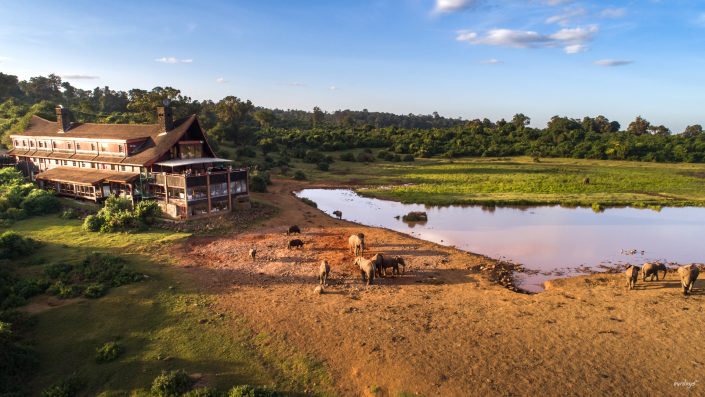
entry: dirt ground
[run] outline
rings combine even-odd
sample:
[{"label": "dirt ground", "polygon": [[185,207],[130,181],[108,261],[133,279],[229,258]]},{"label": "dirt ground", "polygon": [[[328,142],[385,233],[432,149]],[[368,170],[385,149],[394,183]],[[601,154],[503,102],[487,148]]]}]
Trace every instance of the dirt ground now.
[{"label": "dirt ground", "polygon": [[[295,348],[325,363],[337,393],[342,396],[375,395],[473,396],[564,395],[594,396],[705,395],[705,356],[702,352],[705,324],[705,282],[698,280],[693,296],[683,297],[675,273],[669,273],[665,281],[638,283],[638,290],[626,291],[624,275],[602,274],[555,280],[544,293],[530,295],[513,292],[489,280],[479,267],[495,264],[491,259],[422,241],[392,231],[365,227],[333,219],[296,199],[290,192],[300,186],[291,182],[277,181],[269,193],[255,196],[282,209],[276,217],[245,233],[188,240],[180,254],[180,262],[198,281],[203,289],[217,296],[219,309],[245,317],[256,329],[281,336]],[[408,262],[405,275],[378,279],[372,287],[363,286],[346,243],[348,235],[360,232],[366,233],[367,257],[377,252],[402,255]],[[323,258],[331,263],[330,284],[322,295],[314,294],[318,265]],[[286,227],[297,223],[302,230],[303,249],[287,249]],[[254,262],[246,255],[251,247],[257,247],[258,257]]]}]

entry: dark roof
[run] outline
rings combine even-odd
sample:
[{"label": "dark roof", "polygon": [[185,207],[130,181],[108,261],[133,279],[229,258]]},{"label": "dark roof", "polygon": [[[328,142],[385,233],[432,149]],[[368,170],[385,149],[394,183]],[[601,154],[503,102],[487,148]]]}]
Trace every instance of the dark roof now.
[{"label": "dark roof", "polygon": [[196,120],[196,116],[192,115],[176,121],[173,129],[165,133],[160,132],[157,124],[101,124],[87,123],[83,124],[73,123],[71,128],[66,133],[59,133],[55,122],[49,121],[37,116],[32,117],[27,128],[22,134],[13,134],[17,136],[48,137],[59,139],[73,138],[106,139],[121,139],[125,140],[143,138],[148,140],[141,147],[139,152],[127,157],[111,156],[98,156],[86,154],[76,154],[57,151],[51,152],[32,150],[14,149],[9,151],[9,155],[68,159],[100,161],[104,162],[143,166],[148,166],[156,161],[174,145],[175,145]]},{"label": "dark roof", "polygon": [[126,183],[135,179],[140,173],[110,171],[106,170],[90,169],[71,167],[56,167],[42,172],[36,175],[36,179],[43,180],[86,185],[96,185],[104,181],[121,182]]}]

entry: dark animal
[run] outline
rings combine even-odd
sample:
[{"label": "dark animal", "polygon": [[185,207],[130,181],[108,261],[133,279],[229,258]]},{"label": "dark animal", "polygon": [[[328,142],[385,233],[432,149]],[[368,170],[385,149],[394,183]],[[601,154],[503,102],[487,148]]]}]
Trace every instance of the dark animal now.
[{"label": "dark animal", "polygon": [[287,235],[295,234],[299,234],[301,233],[300,229],[297,225],[293,225],[289,227],[287,231]]},{"label": "dark animal", "polygon": [[256,259],[256,255],[257,251],[256,248],[253,248],[249,250],[249,255],[253,261]]},{"label": "dark animal", "polygon": [[359,267],[361,274],[362,281],[368,285],[372,285],[375,275],[375,269],[376,267],[373,261],[366,259],[362,257],[357,257],[354,262],[355,265]]},{"label": "dark animal", "polygon": [[665,280],[667,269],[665,264],[661,263],[645,263],[642,268],[642,278],[645,282],[647,277],[650,277],[650,281],[653,281],[654,276],[658,282],[659,279],[658,272],[663,270],[663,279]]},{"label": "dark animal", "polygon": [[334,210],[336,211],[333,211],[333,215],[334,215],[339,219],[343,218],[342,217],[342,212],[338,210]]},{"label": "dark animal", "polygon": [[325,286],[327,283],[327,279],[330,271],[330,267],[327,260],[322,260],[321,264],[319,268],[319,284],[320,284]]},{"label": "dark animal", "polygon": [[372,261],[376,264],[376,273],[378,277],[387,277],[386,269],[392,267],[392,275],[396,274],[397,275],[401,274],[399,270],[399,266],[402,266],[405,272],[405,263],[403,259],[399,256],[390,256],[379,253],[372,257]]},{"label": "dark animal", "polygon": [[683,294],[686,295],[692,291],[694,284],[697,279],[699,274],[699,268],[695,265],[692,264],[684,266],[678,268],[677,272],[680,277],[683,290]]},{"label": "dark animal", "polygon": [[304,242],[302,240],[298,239],[293,239],[288,242],[288,249],[299,247],[301,248],[304,246]]},{"label": "dark animal", "polygon": [[590,183],[590,179],[591,178],[588,177],[584,178],[583,182],[585,185],[589,185]]},{"label": "dark animal", "polygon": [[627,269],[625,273],[627,278],[627,285],[629,290],[635,289],[636,282],[637,282],[640,269],[638,266],[630,265]]},{"label": "dark animal", "polygon": [[364,234],[358,232],[358,234],[350,236],[348,241],[350,250],[353,255],[357,256],[361,256],[364,254],[365,244],[364,238]]}]

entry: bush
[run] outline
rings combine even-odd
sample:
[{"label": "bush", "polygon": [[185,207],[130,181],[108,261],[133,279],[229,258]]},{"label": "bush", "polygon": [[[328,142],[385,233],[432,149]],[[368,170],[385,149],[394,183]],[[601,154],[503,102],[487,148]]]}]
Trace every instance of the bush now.
[{"label": "bush", "polygon": [[250,177],[249,190],[253,192],[266,192],[267,190],[267,184],[266,180],[263,176],[259,175],[250,175]]},{"label": "bush", "polygon": [[345,161],[353,162],[355,161],[355,157],[353,153],[349,152],[348,152],[340,155],[340,160]]},{"label": "bush", "polygon": [[42,391],[41,396],[44,397],[73,397],[78,395],[80,388],[80,384],[76,378],[69,378]]},{"label": "bush", "polygon": [[303,161],[307,163],[311,163],[315,164],[326,161],[326,157],[322,153],[315,150],[307,150],[303,158]]},{"label": "bush", "polygon": [[187,392],[191,387],[193,382],[183,369],[177,371],[163,372],[152,381],[151,393],[155,396],[160,397],[178,397]]},{"label": "bush", "polygon": [[82,228],[87,231],[96,232],[101,230],[101,228],[105,222],[104,218],[100,217],[96,215],[88,215],[84,220]]},{"label": "bush", "polygon": [[189,391],[181,396],[183,397],[224,397],[226,393],[222,393],[216,390],[208,388],[200,388]]},{"label": "bush", "polygon": [[228,393],[227,397],[276,397],[281,395],[275,391],[271,390],[267,388],[255,387],[248,385],[241,385],[232,388]]},{"label": "bush", "polygon": [[402,157],[402,161],[407,162],[413,162],[414,160],[414,156],[410,154],[407,154]]},{"label": "bush", "polygon": [[390,161],[393,156],[393,154],[385,150],[382,150],[377,153],[377,157],[384,160]]},{"label": "bush", "polygon": [[256,157],[256,152],[252,149],[250,147],[244,146],[245,147],[240,147],[236,149],[236,156],[239,157]]},{"label": "bush", "polygon": [[317,208],[317,205],[314,201],[304,197],[300,198],[302,202],[303,202],[306,204],[315,208]]},{"label": "bush", "polygon": [[327,162],[320,162],[317,164],[317,168],[322,171],[328,171],[330,167],[329,163]]},{"label": "bush", "polygon": [[81,216],[80,212],[73,208],[68,208],[61,213],[60,217],[64,219],[77,219]]},{"label": "bush", "polygon": [[148,200],[146,201],[140,201],[135,207],[134,212],[137,217],[143,222],[147,225],[153,224],[156,218],[160,216],[162,211],[161,208],[156,201]]},{"label": "bush", "polygon": [[87,256],[81,263],[74,265],[59,263],[46,266],[43,273],[47,279],[51,280],[52,284],[46,289],[47,293],[64,298],[76,297],[82,295],[89,298],[97,298],[104,295],[110,287],[117,287],[141,280],[141,276],[129,268],[125,260],[119,257],[98,253],[94,253]]},{"label": "bush", "polygon": [[307,178],[304,172],[298,170],[294,172],[293,179],[298,180],[306,180]]},{"label": "bush", "polygon": [[359,162],[372,162],[374,161],[374,157],[369,153],[365,152],[361,152],[357,154],[356,160]]},{"label": "bush", "polygon": [[122,351],[121,346],[116,342],[107,342],[97,349],[96,350],[96,362],[101,363],[105,363],[113,361],[118,358]]},{"label": "bush", "polygon": [[29,395],[26,393],[22,393],[22,389],[29,384],[32,375],[36,372],[39,362],[37,352],[25,345],[21,344],[19,339],[11,329],[11,324],[2,321],[7,319],[3,318],[0,322],[0,395],[7,396],[20,396]]},{"label": "bush", "polygon": [[92,284],[87,286],[83,292],[83,296],[87,298],[95,299],[103,296],[107,293],[106,288],[103,284]]},{"label": "bush", "polygon": [[30,238],[26,238],[13,231],[6,231],[0,235],[0,259],[13,259],[28,255],[35,251],[39,244],[34,240]]},{"label": "bush", "polygon": [[58,212],[61,206],[59,200],[54,195],[54,194],[48,191],[40,189],[34,189],[25,197],[20,206],[24,210],[26,211],[28,215],[38,215]]},{"label": "bush", "polygon": [[13,220],[21,220],[27,218],[27,213],[24,209],[16,208],[12,207],[14,208],[8,208],[5,213],[5,217],[8,219]]}]

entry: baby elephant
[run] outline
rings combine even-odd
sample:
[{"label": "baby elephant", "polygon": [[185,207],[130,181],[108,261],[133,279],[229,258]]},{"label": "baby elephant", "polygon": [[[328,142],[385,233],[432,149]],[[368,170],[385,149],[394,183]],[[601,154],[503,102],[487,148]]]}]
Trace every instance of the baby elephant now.
[{"label": "baby elephant", "polygon": [[627,278],[627,285],[629,290],[635,289],[636,283],[637,282],[640,269],[639,267],[634,265],[630,265],[627,269],[625,273]]},{"label": "baby elephant", "polygon": [[293,239],[288,242],[288,249],[294,248],[298,247],[301,248],[304,246],[304,242],[302,240],[298,239]]},{"label": "baby elephant", "polygon": [[350,250],[356,257],[364,255],[365,243],[364,238],[364,234],[358,233],[349,237],[349,246]]},{"label": "baby elephant", "polygon": [[253,248],[249,250],[249,255],[253,261],[256,259],[257,248]]},{"label": "baby elephant", "polygon": [[405,267],[405,263],[403,259],[399,256],[392,256],[384,255],[379,253],[372,257],[372,261],[376,264],[376,273],[378,277],[387,277],[386,269],[392,267],[392,275],[396,274],[399,275],[399,265]]},{"label": "baby elephant", "polygon": [[658,272],[663,270],[663,279],[665,280],[667,269],[665,263],[645,263],[642,268],[642,278],[645,282],[647,277],[651,277],[649,281],[653,281],[655,275],[657,282],[659,279]]},{"label": "baby elephant", "polygon": [[334,215],[339,219],[343,218],[342,217],[342,212],[340,210],[336,210],[331,213]]},{"label": "baby elephant", "polygon": [[678,268],[677,272],[680,277],[683,290],[683,294],[686,295],[692,291],[695,282],[699,274],[699,270],[697,266],[692,264],[684,266]]},{"label": "baby elephant", "polygon": [[366,283],[368,286],[372,284],[375,276],[375,267],[376,269],[375,263],[371,260],[365,259],[362,257],[357,257],[353,263],[358,266],[360,270],[363,283]]},{"label": "baby elephant", "polygon": [[327,260],[322,260],[319,269],[319,284],[323,285],[327,285],[327,279],[330,271],[330,267]]},{"label": "baby elephant", "polygon": [[293,225],[289,227],[287,231],[287,235],[295,234],[299,234],[301,233],[300,229],[297,225]]}]

